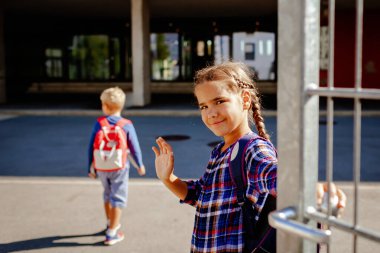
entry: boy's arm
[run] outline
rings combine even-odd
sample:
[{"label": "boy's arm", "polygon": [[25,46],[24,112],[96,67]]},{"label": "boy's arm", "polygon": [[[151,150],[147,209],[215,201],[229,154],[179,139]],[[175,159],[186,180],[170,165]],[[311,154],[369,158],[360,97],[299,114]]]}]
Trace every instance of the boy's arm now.
[{"label": "boy's arm", "polygon": [[139,168],[140,169],[144,169],[145,172],[145,168],[142,159],[142,154],[137,135],[134,127],[132,124],[128,124],[124,126],[124,130],[126,133],[127,139],[127,143],[129,151],[130,158],[132,165],[137,168],[140,174]]},{"label": "boy's arm", "polygon": [[93,143],[95,139],[95,136],[97,132],[100,128],[100,126],[98,122],[97,121],[93,128],[88,148],[88,175],[93,178],[97,177],[96,176],[96,171],[94,170],[93,163]]}]

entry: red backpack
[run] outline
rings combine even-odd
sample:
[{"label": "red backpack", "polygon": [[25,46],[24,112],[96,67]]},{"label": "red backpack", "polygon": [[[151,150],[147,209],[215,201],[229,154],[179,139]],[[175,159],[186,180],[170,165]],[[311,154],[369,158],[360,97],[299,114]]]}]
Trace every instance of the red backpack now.
[{"label": "red backpack", "polygon": [[95,169],[101,171],[114,171],[124,169],[126,165],[128,148],[127,145],[126,134],[123,128],[126,124],[131,124],[131,121],[123,118],[118,121],[115,125],[110,125],[106,117],[97,118],[101,128],[96,134],[93,145],[93,164]]}]

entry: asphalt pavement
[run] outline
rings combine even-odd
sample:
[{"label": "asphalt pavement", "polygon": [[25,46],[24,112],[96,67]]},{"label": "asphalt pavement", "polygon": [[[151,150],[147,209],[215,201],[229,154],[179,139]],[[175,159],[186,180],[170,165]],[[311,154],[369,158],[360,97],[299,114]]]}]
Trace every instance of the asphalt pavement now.
[{"label": "asphalt pavement", "polygon": [[[86,110],[86,113],[58,113],[48,114],[46,110],[42,110],[45,114],[32,113],[20,115],[7,113],[1,117],[0,124],[0,201],[3,205],[0,209],[0,252],[136,252],[140,253],[153,252],[189,252],[194,212],[192,207],[179,204],[177,199],[169,193],[156,178],[154,170],[154,156],[151,147],[158,136],[165,136],[173,146],[175,154],[175,170],[177,175],[183,178],[197,178],[201,176],[207,163],[210,150],[220,139],[212,134],[202,123],[197,111],[189,110],[164,111],[132,110],[127,115],[135,125],[143,153],[143,159],[147,169],[147,175],[142,178],[132,168],[128,206],[123,215],[123,229],[126,234],[126,240],[111,247],[103,246],[104,215],[102,210],[101,187],[99,181],[87,179],[87,148],[91,130],[99,111]],[[360,186],[359,220],[361,225],[380,232],[380,220],[376,218],[380,212],[380,171],[377,166],[380,162],[380,116],[362,117],[362,170],[361,177],[363,182]],[[334,178],[352,200],[352,145],[352,116],[337,116],[334,120]],[[333,231],[332,252],[352,252],[352,236],[340,231]],[[319,173],[322,180],[324,178],[325,140],[326,124],[321,116],[320,128]],[[275,112],[266,112],[266,124],[273,141],[276,146],[276,121]],[[380,252],[380,246],[367,240],[359,239],[360,252]],[[343,219],[352,223],[353,205],[350,201]]]},{"label": "asphalt pavement", "polygon": [[[0,136],[1,140],[0,153],[0,176],[87,177],[87,153],[90,135],[97,115],[87,116],[21,116],[10,118],[5,118],[0,121]],[[175,155],[175,169],[177,174],[184,178],[198,178],[203,172],[213,146],[221,140],[210,132],[203,124],[195,110],[193,115],[179,116],[128,116],[132,121],[136,129],[140,143],[147,172],[146,178],[156,178],[154,170],[154,154],[151,148],[158,136],[163,136],[172,144]],[[351,116],[336,116],[334,120],[334,181],[352,181],[353,125],[353,120]],[[361,180],[367,182],[380,182],[380,171],[376,165],[380,163],[380,134],[378,130],[380,125],[380,117],[362,117],[362,163]],[[319,174],[322,181],[325,177],[326,124],[321,116],[319,132],[320,137],[319,150]],[[276,146],[276,117],[268,115],[265,119],[266,126],[273,142]],[[139,176],[135,170],[131,170],[131,178]]]}]

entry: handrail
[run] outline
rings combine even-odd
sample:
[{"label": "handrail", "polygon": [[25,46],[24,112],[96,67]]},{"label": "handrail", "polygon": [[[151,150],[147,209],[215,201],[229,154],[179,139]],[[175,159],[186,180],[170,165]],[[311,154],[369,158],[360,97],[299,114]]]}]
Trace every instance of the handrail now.
[{"label": "handrail", "polygon": [[306,93],[309,95],[318,95],[324,97],[329,97],[350,98],[369,99],[373,99],[377,100],[380,99],[380,89],[376,89],[360,88],[361,89],[351,88],[322,87],[318,87],[315,85],[308,85],[310,86],[306,89]]},{"label": "handrail", "polygon": [[328,244],[330,242],[331,230],[320,230],[315,228],[311,228],[304,224],[291,219],[293,219],[297,217],[296,207],[288,207],[283,209],[272,212],[269,216],[269,224],[273,227],[284,231],[318,243],[324,243]]},{"label": "handrail", "polygon": [[331,226],[335,227],[339,229],[362,237],[376,242],[380,242],[380,233],[376,231],[360,227],[361,226],[355,226],[340,220],[333,216],[326,216],[326,214],[318,211],[313,207],[308,207],[306,210],[305,214],[306,218],[316,221],[320,223],[327,224]]}]

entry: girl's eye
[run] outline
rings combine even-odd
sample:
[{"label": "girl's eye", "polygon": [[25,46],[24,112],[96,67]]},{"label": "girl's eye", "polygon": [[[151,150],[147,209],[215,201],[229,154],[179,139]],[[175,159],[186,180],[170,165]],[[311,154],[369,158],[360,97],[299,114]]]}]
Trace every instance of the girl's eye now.
[{"label": "girl's eye", "polygon": [[206,106],[199,106],[199,109],[202,110],[206,109]]},{"label": "girl's eye", "polygon": [[225,102],[224,100],[220,100],[216,101],[216,103],[217,105],[221,104]]}]

